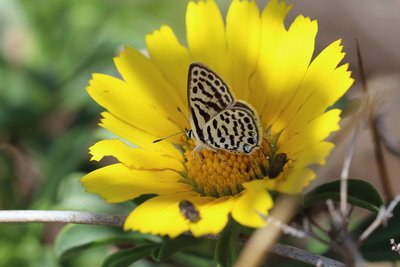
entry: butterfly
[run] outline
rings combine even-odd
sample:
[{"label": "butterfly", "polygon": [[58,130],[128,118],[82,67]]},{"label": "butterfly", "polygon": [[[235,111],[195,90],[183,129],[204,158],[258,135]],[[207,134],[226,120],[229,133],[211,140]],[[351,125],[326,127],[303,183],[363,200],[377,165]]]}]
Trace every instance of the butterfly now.
[{"label": "butterfly", "polygon": [[199,63],[192,63],[189,68],[188,75],[187,95],[190,117],[191,129],[186,131],[187,136],[194,139],[197,145],[195,149],[204,146],[216,151],[221,150],[233,153],[241,153],[250,154],[259,148],[262,140],[262,135],[259,117],[255,109],[249,104],[240,100],[236,100],[233,94],[222,78],[209,68]]}]

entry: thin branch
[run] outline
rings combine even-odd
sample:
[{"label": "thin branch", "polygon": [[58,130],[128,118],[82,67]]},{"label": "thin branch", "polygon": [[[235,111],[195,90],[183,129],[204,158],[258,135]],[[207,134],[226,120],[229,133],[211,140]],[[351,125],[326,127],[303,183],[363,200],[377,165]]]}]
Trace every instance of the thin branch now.
[{"label": "thin branch", "polygon": [[388,218],[392,217],[392,212],[396,206],[397,206],[400,201],[400,194],[398,194],[391,202],[386,209],[383,205],[380,209],[376,218],[366,230],[360,235],[359,240],[361,242],[363,241],[375,231],[381,224],[386,222]]},{"label": "thin branch", "polygon": [[281,230],[283,234],[291,235],[291,236],[299,238],[304,238],[307,236],[307,232],[289,225],[280,221],[276,219],[271,216],[265,216],[262,214],[259,215],[263,218],[266,223],[272,225]]},{"label": "thin branch", "polygon": [[120,216],[87,212],[73,211],[57,211],[35,210],[2,210],[0,213],[0,223],[21,223],[25,222],[32,223],[50,223],[54,222],[63,223],[91,224],[100,225],[106,225],[116,227],[122,227],[126,216]]},{"label": "thin branch", "polygon": [[331,219],[332,225],[332,234],[336,235],[332,245],[332,250],[339,252],[343,256],[345,260],[346,266],[365,266],[365,261],[363,258],[356,245],[350,236],[347,231],[347,223],[346,218],[339,211],[335,209],[333,201],[329,198],[326,202]]},{"label": "thin branch", "polygon": [[396,243],[394,239],[392,239],[394,238],[390,239],[390,244],[392,245],[391,249],[399,254],[400,254],[400,243]]},{"label": "thin branch", "polygon": [[[267,249],[267,252],[270,253],[291,259],[305,263],[313,265],[322,264],[318,266],[324,266],[341,267],[345,266],[345,264],[327,257],[312,253],[296,247],[291,246],[286,244],[277,243],[271,247]],[[246,244],[246,239],[242,239],[238,242],[242,245]],[[210,239],[217,239],[219,236],[211,236]]]},{"label": "thin branch", "polygon": [[352,131],[352,135],[348,152],[344,162],[341,174],[340,195],[340,207],[341,213],[343,217],[346,217],[348,213],[348,205],[347,201],[348,191],[348,180],[350,168],[354,153],[355,149],[356,142],[356,138],[358,133],[358,127],[356,126]]},{"label": "thin branch", "polygon": [[282,256],[293,259],[316,266],[317,264],[321,264],[319,266],[342,267],[346,265],[335,260],[319,255],[305,251],[296,247],[291,246],[282,244],[275,244],[268,252]]},{"label": "thin branch", "polygon": [[350,236],[350,235],[346,234],[343,238],[342,241],[338,247],[336,247],[336,249],[341,250],[341,254],[345,259],[345,263],[349,266],[353,266],[358,267],[365,266],[365,261],[356,244]]},{"label": "thin branch", "polygon": [[376,218],[375,219],[364,232],[360,235],[359,240],[361,242],[365,240],[371,233],[379,227],[386,216],[385,212],[385,208],[383,205],[379,210]]},{"label": "thin branch", "polygon": [[395,197],[388,206],[387,208],[387,212],[392,213],[392,212],[396,206],[397,206],[400,201],[400,194],[396,195]]},{"label": "thin branch", "polygon": [[328,199],[327,201],[326,199],[326,204],[328,208],[328,212],[331,218],[332,225],[337,228],[337,227],[341,226],[343,222],[343,218],[339,212],[335,209],[333,200],[332,199]]},{"label": "thin branch", "polygon": [[[394,197],[394,193],[390,183],[387,170],[383,152],[382,145],[379,134],[379,131],[376,122],[376,116],[373,111],[369,111],[368,117],[370,130],[373,140],[374,153],[377,164],[379,174],[380,178],[386,198],[387,199],[391,199]],[[356,39],[357,56],[360,74],[362,89],[363,93],[365,97],[367,107],[369,107],[370,103],[367,92],[368,92],[366,79],[362,57],[358,39]]]},{"label": "thin branch", "polygon": [[394,193],[389,179],[385,161],[383,152],[382,145],[379,135],[376,123],[376,117],[371,115],[370,119],[370,123],[371,131],[373,137],[374,143],[373,141],[374,147],[374,152],[381,180],[383,187],[385,193],[386,199],[391,199],[394,197]]}]

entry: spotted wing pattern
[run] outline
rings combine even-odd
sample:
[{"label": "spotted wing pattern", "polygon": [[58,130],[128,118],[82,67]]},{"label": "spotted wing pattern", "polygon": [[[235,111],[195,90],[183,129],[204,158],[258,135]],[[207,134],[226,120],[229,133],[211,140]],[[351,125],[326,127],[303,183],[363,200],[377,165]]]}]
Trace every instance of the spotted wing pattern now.
[{"label": "spotted wing pattern", "polygon": [[255,111],[246,103],[240,101],[229,107],[218,114],[208,122],[206,124],[203,129],[203,134],[207,145],[208,145],[215,149],[220,149],[236,153],[250,153],[254,150],[259,147],[261,142],[260,129]]},{"label": "spotted wing pattern", "polygon": [[261,135],[260,126],[257,113],[251,105],[242,101],[236,101],[225,82],[215,73],[206,67],[198,63],[194,63],[190,65],[188,77],[188,100],[190,112],[191,131],[195,140],[213,149],[219,149],[234,153],[251,153],[261,144]]},{"label": "spotted wing pattern", "polygon": [[205,144],[205,141],[202,130],[205,124],[226,108],[234,103],[234,98],[229,89],[222,79],[215,73],[201,64],[194,63],[189,66],[188,83],[188,91],[187,95],[191,120],[191,125],[195,138]]}]

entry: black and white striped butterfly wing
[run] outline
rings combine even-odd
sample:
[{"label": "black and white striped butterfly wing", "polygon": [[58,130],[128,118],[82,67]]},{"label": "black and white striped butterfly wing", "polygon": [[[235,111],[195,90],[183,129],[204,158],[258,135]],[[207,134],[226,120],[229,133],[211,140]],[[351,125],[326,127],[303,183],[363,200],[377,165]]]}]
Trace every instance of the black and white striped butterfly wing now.
[{"label": "black and white striped butterfly wing", "polygon": [[253,152],[256,148],[260,147],[262,138],[260,130],[260,125],[257,114],[249,104],[240,101],[219,113],[213,118],[207,122],[203,129],[203,134],[205,141],[205,143],[214,149],[220,149],[235,153],[244,153],[248,154]]},{"label": "black and white striped butterfly wing", "polygon": [[203,65],[196,63],[192,63],[189,68],[188,81],[188,90],[187,94],[190,114],[190,121],[192,130],[196,139],[204,143],[205,141],[203,134],[203,129],[207,122],[208,122],[218,114],[230,106],[234,104],[234,97],[225,83],[218,75]]}]

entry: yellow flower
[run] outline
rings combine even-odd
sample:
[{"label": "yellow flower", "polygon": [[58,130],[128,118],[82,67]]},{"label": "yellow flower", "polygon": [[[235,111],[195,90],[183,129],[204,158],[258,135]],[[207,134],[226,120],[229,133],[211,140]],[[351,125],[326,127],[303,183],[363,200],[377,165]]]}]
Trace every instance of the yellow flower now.
[{"label": "yellow flower", "polygon": [[[100,160],[105,156],[113,156],[120,162],[93,171],[81,179],[88,192],[95,192],[111,203],[126,201],[145,194],[158,195],[137,206],[128,217],[124,225],[125,229],[174,237],[188,230],[195,236],[219,233],[227,223],[230,216],[242,225],[259,228],[265,224],[260,214],[266,215],[273,205],[269,190],[285,193],[299,193],[316,175],[308,167],[313,164],[324,164],[326,157],[334,145],[323,140],[333,131],[338,130],[340,111],[336,109],[326,110],[343,95],[353,82],[347,64],[339,65],[344,56],[339,40],[329,45],[319,55],[313,55],[318,23],[300,15],[293,22],[287,30],[284,25],[284,20],[291,7],[276,0],[270,1],[261,13],[254,1],[233,1],[228,11],[225,24],[220,11],[213,0],[188,3],[186,18],[187,46],[180,44],[170,27],[164,26],[146,37],[148,56],[128,47],[114,60],[122,79],[95,73],[87,90],[92,98],[107,110],[102,113],[101,126],[118,135],[122,139],[102,140],[91,147],[92,160]],[[263,139],[261,148],[249,155],[208,150],[193,153],[194,143],[182,134],[157,143],[152,141],[190,127],[187,97],[187,79],[189,64],[198,62],[209,67],[227,83],[238,99],[251,103],[260,117]],[[277,177],[269,179],[266,175],[272,167],[277,168]],[[278,159],[277,154],[286,155],[288,160]],[[196,159],[195,153],[201,154],[201,159]]]}]

